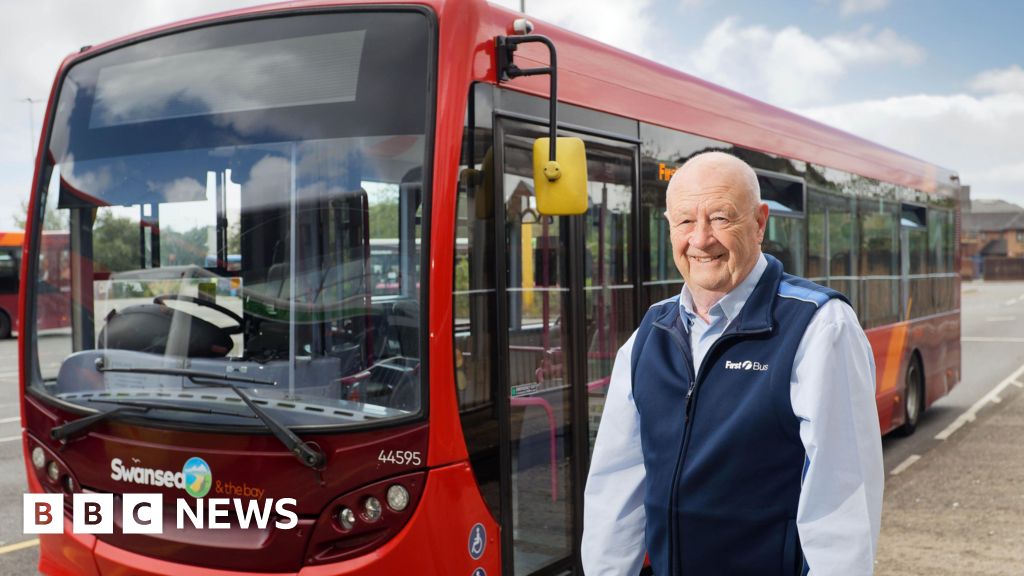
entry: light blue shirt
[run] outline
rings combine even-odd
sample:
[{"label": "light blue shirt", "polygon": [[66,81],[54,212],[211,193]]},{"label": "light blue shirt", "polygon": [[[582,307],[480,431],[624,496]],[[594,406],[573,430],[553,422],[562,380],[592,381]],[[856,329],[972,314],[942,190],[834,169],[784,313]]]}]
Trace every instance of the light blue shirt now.
[{"label": "light blue shirt", "polygon": [[[871,348],[852,308],[841,300],[831,299],[814,314],[795,354],[790,396],[794,413],[800,421],[800,437],[807,455],[807,465],[799,499],[796,522],[804,555],[813,575],[871,576],[880,528],[884,476],[879,423],[875,399],[875,367]],[[644,506],[645,472],[639,434],[639,416],[632,396],[631,357],[635,332],[617,353],[585,490],[584,530],[581,554],[586,576],[636,576],[642,565],[645,551],[644,534],[646,522]],[[684,285],[680,300],[680,312],[691,338],[695,374],[710,347],[742,308],[768,265],[763,255],[747,278],[709,310],[709,323],[694,314],[692,295]]]},{"label": "light blue shirt", "polygon": [[710,308],[708,312],[709,322],[705,322],[695,311],[695,305],[692,294],[687,286],[683,286],[680,296],[680,316],[690,336],[694,375],[698,374],[703,360],[707,352],[741,310],[767,268],[767,260],[762,255],[745,279]]}]

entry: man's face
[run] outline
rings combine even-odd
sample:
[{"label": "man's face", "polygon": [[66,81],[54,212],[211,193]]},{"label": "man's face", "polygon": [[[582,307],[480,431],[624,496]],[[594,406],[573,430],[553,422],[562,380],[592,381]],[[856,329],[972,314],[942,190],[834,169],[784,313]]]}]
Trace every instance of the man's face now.
[{"label": "man's face", "polygon": [[744,171],[745,167],[736,160],[709,159],[681,169],[686,171],[671,181],[668,188],[666,217],[671,227],[671,239],[675,264],[696,298],[705,296],[719,298],[737,286],[750,273],[761,253],[760,246],[764,233],[768,215],[768,206],[756,202]]}]

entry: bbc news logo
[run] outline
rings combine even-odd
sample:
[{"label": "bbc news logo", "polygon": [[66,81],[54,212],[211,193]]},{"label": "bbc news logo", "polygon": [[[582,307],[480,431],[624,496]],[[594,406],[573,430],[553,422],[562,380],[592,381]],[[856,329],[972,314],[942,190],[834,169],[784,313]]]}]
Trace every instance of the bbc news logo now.
[{"label": "bbc news logo", "polygon": [[[291,498],[276,499],[204,498],[213,487],[213,476],[210,467],[202,458],[193,457],[187,460],[180,471],[156,469],[139,465],[135,458],[130,466],[119,458],[112,459],[110,478],[115,481],[156,488],[179,488],[196,500],[177,498],[175,506],[175,527],[181,531],[188,524],[200,529],[230,529],[233,524],[227,520],[233,513],[236,525],[245,530],[252,526],[265,530],[273,519],[275,528],[288,529],[297,526],[296,500]],[[162,494],[148,493],[124,493],[121,498],[121,531],[126,534],[162,534],[164,529],[164,499]],[[72,496],[72,529],[74,533],[97,534],[113,534],[115,510],[114,494],[77,493]],[[64,494],[25,494],[23,504],[23,531],[27,534],[59,534],[64,532]]]},{"label": "bbc news logo", "polygon": [[[294,498],[255,500],[236,498],[217,498],[190,500],[179,497],[176,501],[175,527],[180,531],[188,525],[200,529],[230,529],[234,525],[227,520],[233,515],[237,526],[243,529],[255,528],[266,529],[273,519],[274,528],[289,529],[296,527],[298,518],[293,508],[298,504]],[[125,534],[162,534],[164,530],[164,501],[162,495],[149,493],[127,494],[121,495],[121,532]],[[72,498],[72,532],[80,534],[110,534],[114,532],[115,503],[113,494],[95,494],[75,493]],[[64,530],[64,494],[23,494],[23,533],[28,534],[61,534]]]},{"label": "bbc news logo", "polygon": [[768,364],[763,364],[758,362],[754,362],[749,360],[745,361],[738,361],[736,362],[725,360],[725,369],[732,370],[756,371],[761,372],[767,371],[769,367]]}]

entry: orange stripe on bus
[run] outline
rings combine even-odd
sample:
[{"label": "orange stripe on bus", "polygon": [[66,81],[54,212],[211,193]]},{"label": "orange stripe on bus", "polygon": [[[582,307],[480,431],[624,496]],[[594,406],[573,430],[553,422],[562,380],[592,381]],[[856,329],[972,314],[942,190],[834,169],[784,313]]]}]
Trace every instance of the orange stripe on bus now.
[{"label": "orange stripe on bus", "polygon": [[909,325],[909,321],[912,305],[912,298],[908,298],[905,321],[893,326],[885,357],[885,363],[882,376],[882,380],[879,384],[879,393],[889,392],[896,389],[899,383],[900,366]]}]

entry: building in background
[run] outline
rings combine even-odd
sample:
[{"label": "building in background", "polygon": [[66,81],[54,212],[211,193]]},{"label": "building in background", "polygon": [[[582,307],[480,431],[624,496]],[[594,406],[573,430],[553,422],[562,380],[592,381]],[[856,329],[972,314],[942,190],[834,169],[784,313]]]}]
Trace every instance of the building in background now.
[{"label": "building in background", "polygon": [[992,280],[1024,279],[1024,207],[1001,200],[989,200],[985,199],[971,200],[969,187],[964,187],[965,192],[961,202],[962,212],[961,259],[961,276],[968,279],[981,278]]}]

